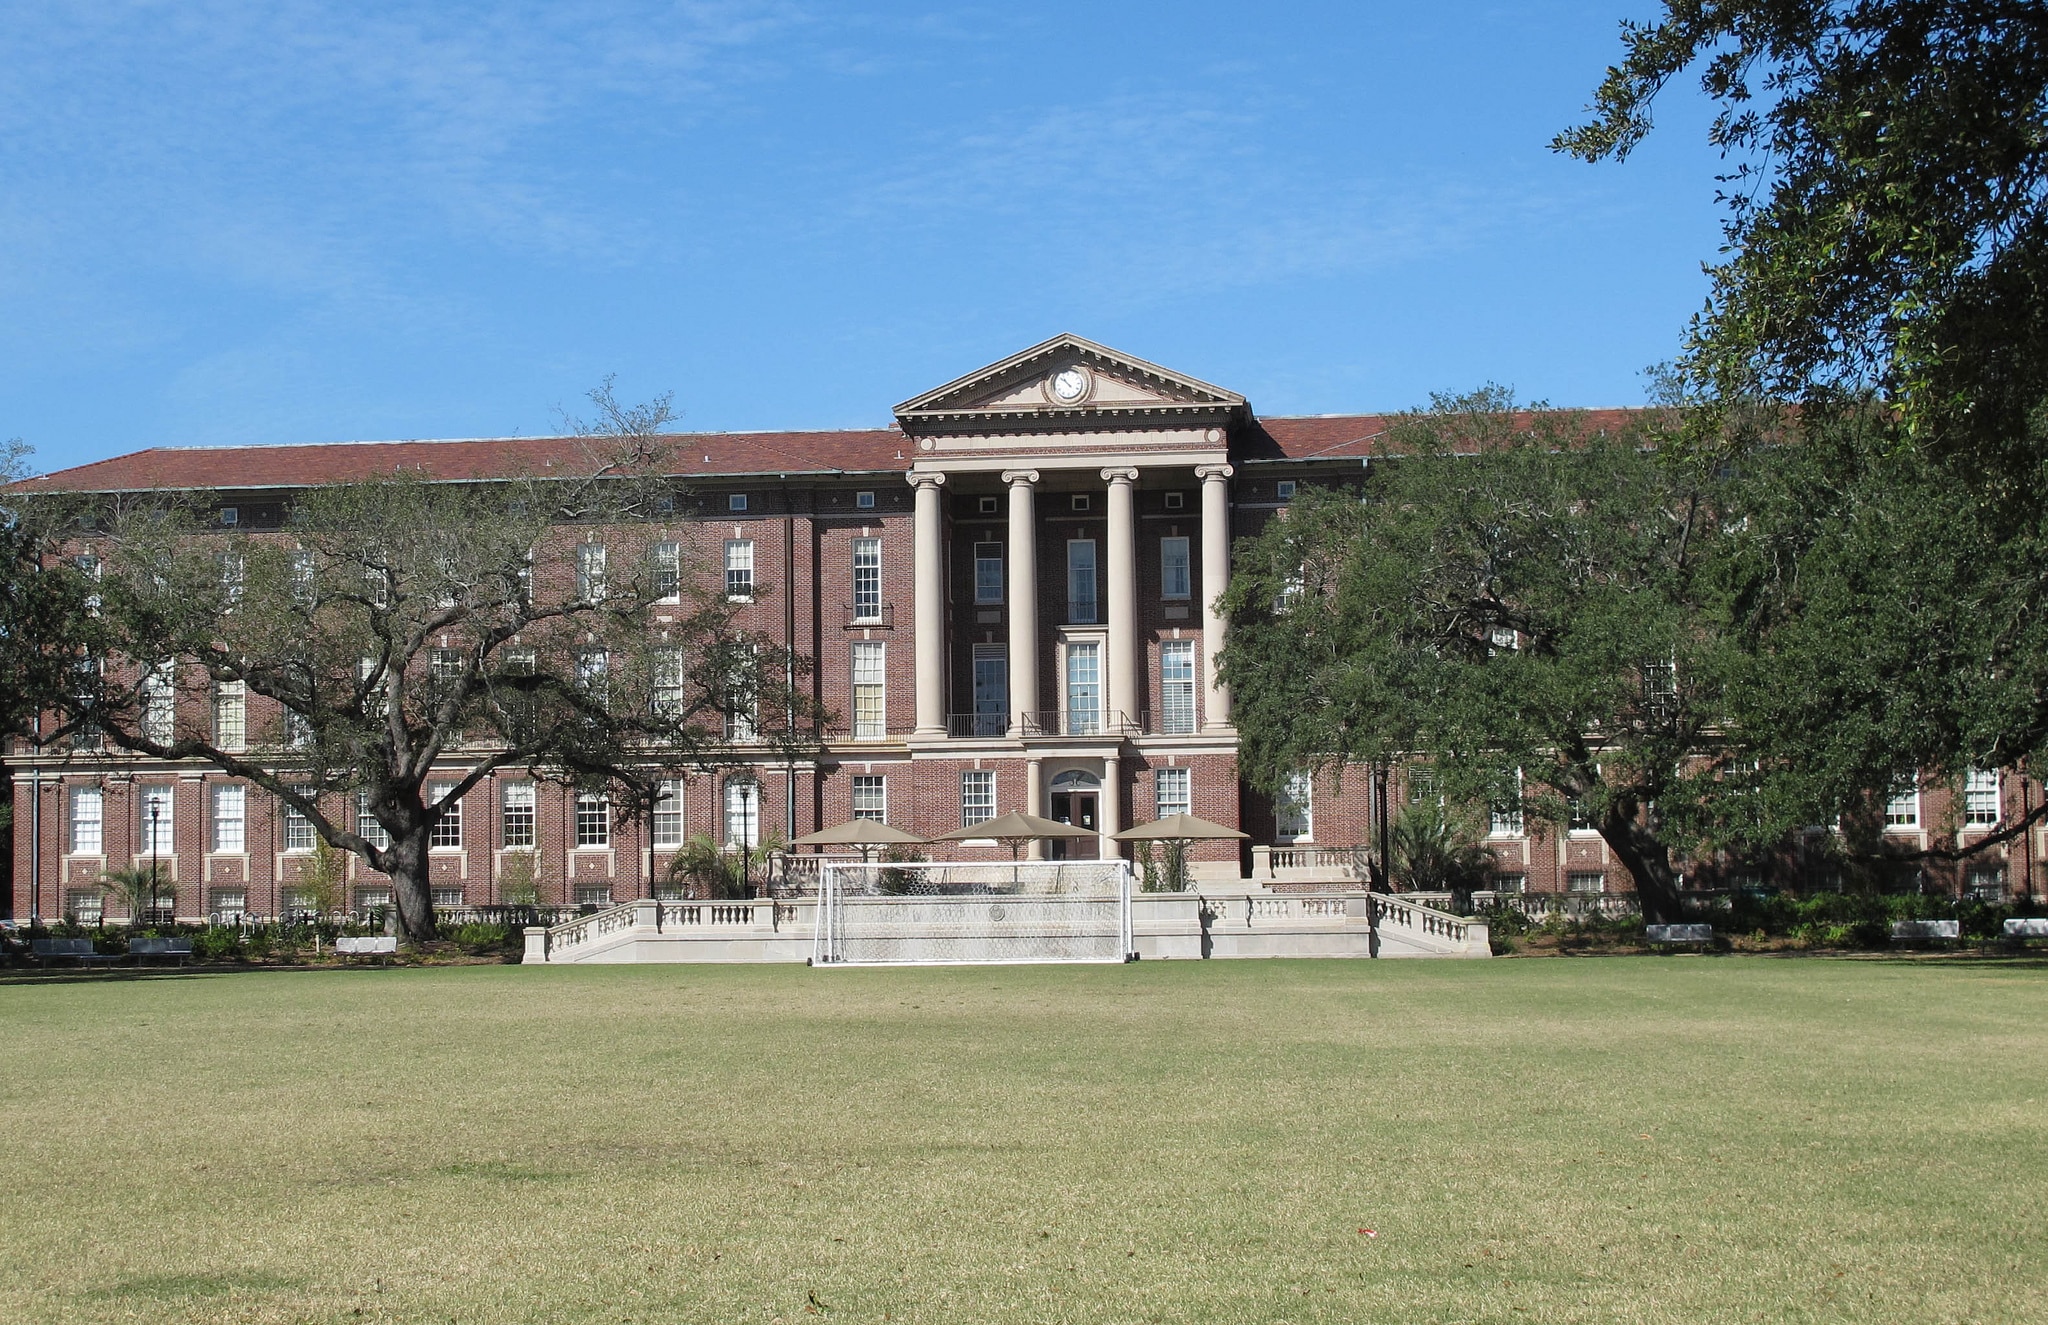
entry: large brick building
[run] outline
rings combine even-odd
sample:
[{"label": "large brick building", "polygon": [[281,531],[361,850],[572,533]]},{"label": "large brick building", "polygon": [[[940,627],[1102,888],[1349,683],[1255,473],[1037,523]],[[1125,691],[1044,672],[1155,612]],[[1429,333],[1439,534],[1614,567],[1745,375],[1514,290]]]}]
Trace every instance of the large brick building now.
[{"label": "large brick building", "polygon": [[[496,903],[508,857],[536,852],[548,902],[582,903],[650,896],[649,870],[687,837],[789,837],[863,815],[931,835],[1015,809],[1067,820],[1102,834],[1067,851],[1115,851],[1108,833],[1181,810],[1245,829],[1249,844],[1203,844],[1196,867],[1206,878],[1334,878],[1371,829],[1364,777],[1300,787],[1276,804],[1239,783],[1230,702],[1213,665],[1224,631],[1213,605],[1229,574],[1233,539],[1256,530],[1304,484],[1359,483],[1383,425],[1376,415],[1260,419],[1242,396],[1072,336],[1057,337],[901,404],[891,428],[679,436],[676,471],[690,494],[649,534],[726,577],[751,624],[816,660],[816,699],[837,716],[816,755],[687,779],[661,815],[632,823],[521,773],[503,773],[473,790],[430,854],[437,903]],[[15,807],[12,916],[96,913],[102,871],[156,856],[176,882],[178,915],[281,911],[311,851],[311,834],[264,795],[210,770],[115,754],[55,751],[9,759]],[[541,471],[572,453],[566,438],[144,450],[47,476],[51,491],[200,493],[225,528],[279,527],[294,490],[406,468],[453,481]],[[1596,892],[1628,885],[1595,833],[1553,833],[1497,815],[1491,842],[1504,888]],[[2035,789],[1994,772],[1952,806],[1935,790],[1898,803],[1898,832],[1981,831]],[[384,880],[352,861],[351,901],[379,901]],[[2013,863],[2030,877],[2044,843],[2037,836]]]}]

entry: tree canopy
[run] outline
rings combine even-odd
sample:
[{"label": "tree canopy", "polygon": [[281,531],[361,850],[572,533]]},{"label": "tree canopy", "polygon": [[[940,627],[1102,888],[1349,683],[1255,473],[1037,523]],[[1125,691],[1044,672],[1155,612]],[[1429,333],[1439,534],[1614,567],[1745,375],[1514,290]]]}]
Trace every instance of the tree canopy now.
[{"label": "tree canopy", "polygon": [[1246,777],[1274,791],[1302,768],[1426,760],[1441,795],[1597,829],[1632,875],[1651,919],[1670,917],[1677,907],[1671,833],[1699,830],[1694,809],[1716,769],[1694,758],[1723,720],[1725,660],[1709,552],[1720,517],[1710,480],[1641,445],[1645,438],[1597,435],[1576,414],[1516,411],[1506,392],[1491,388],[1397,420],[1361,494],[1309,490],[1248,543],[1223,602],[1232,628],[1221,665],[1236,698]]}]

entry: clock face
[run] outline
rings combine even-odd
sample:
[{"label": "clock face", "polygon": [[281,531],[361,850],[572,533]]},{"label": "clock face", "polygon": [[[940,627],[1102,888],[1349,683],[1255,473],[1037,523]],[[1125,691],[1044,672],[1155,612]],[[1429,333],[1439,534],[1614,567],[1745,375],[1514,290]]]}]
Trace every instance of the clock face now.
[{"label": "clock face", "polygon": [[1079,367],[1071,367],[1062,370],[1051,379],[1052,394],[1061,402],[1070,403],[1078,401],[1086,394],[1089,384],[1087,374]]}]

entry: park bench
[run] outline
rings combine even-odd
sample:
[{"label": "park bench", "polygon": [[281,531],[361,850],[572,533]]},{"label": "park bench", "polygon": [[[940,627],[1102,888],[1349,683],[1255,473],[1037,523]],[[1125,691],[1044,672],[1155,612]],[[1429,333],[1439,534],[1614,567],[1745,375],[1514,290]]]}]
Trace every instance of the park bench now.
[{"label": "park bench", "polygon": [[181,966],[193,955],[193,940],[188,937],[153,937],[143,936],[129,939],[128,953],[136,958],[138,966],[146,957],[175,958]]},{"label": "park bench", "polygon": [[1960,922],[1953,919],[1937,920],[1901,920],[1893,923],[1890,930],[1891,939],[1895,942],[1906,941],[1956,940],[1960,938]]},{"label": "park bench", "polygon": [[37,939],[32,941],[32,951],[38,963],[47,966],[58,960],[73,960],[81,965],[110,964],[119,958],[117,954],[104,954],[97,952],[93,940],[81,938]]},{"label": "park bench", "polygon": [[2003,923],[2003,936],[2008,942],[2018,943],[2030,938],[2048,938],[2048,918],[2008,918]]},{"label": "park bench", "polygon": [[1645,930],[1646,942],[1656,946],[1704,945],[1712,941],[1713,933],[1711,924],[1703,923],[1646,924]]},{"label": "park bench", "polygon": [[390,956],[397,952],[397,938],[393,936],[367,936],[363,937],[337,937],[334,942],[334,951],[341,957],[380,956],[388,966]]}]

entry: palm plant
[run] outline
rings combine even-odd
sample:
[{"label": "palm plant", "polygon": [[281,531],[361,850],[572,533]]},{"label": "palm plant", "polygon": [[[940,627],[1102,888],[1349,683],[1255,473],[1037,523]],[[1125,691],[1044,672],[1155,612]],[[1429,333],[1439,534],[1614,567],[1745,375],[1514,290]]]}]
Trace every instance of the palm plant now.
[{"label": "palm plant", "polygon": [[1483,886],[1494,862],[1491,851],[1479,842],[1475,824],[1431,801],[1408,807],[1390,827],[1390,848],[1393,862],[1392,875],[1398,889],[1408,891],[1464,893]]},{"label": "palm plant", "polygon": [[108,870],[101,875],[100,885],[103,891],[119,900],[126,908],[132,925],[140,925],[146,912],[154,909],[160,896],[167,891],[159,865],[153,865]]}]

